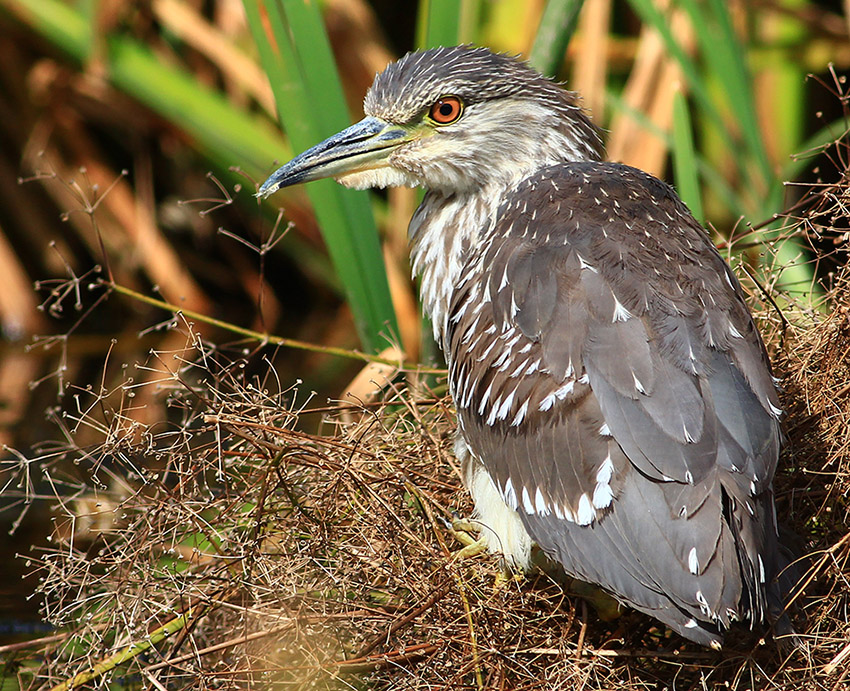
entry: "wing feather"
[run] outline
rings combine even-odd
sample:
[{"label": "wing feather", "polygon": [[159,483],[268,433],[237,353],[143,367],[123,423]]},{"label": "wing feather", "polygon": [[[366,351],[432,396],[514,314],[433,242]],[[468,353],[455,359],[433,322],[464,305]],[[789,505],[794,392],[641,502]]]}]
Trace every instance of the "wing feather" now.
[{"label": "wing feather", "polygon": [[[466,443],[543,550],[572,574],[605,587],[623,601],[662,620],[692,639],[711,642],[734,616],[761,617],[766,586],[758,582],[760,563],[771,580],[778,567],[776,539],[767,509],[773,504],[770,489],[779,447],[778,402],[765,352],[734,277],[692,217],[665,185],[639,171],[612,164],[568,164],[547,169],[515,191],[528,202],[503,208],[495,225],[468,259],[463,282],[452,299],[446,343],[451,385]],[[568,218],[544,212],[553,208],[572,208]]]}]

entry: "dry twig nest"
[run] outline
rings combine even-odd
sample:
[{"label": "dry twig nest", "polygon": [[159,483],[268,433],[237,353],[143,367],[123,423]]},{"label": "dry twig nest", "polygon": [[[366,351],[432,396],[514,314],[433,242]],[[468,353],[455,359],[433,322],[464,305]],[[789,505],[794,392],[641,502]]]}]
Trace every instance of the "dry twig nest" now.
[{"label": "dry twig nest", "polygon": [[[454,415],[448,400],[421,389],[397,388],[375,407],[318,406],[299,390],[276,385],[272,370],[259,377],[194,338],[195,361],[177,362],[161,353],[145,365],[158,371],[158,395],[168,396],[171,421],[142,424],[132,417],[132,400],[103,396],[80,415],[77,429],[100,434],[100,443],[82,446],[78,436],[36,460],[57,485],[58,510],[68,521],[53,550],[38,555],[47,619],[67,633],[45,642],[38,686],[120,673],[144,688],[489,689],[850,689],[850,529],[847,518],[850,483],[850,294],[847,273],[835,282],[829,315],[787,315],[784,324],[768,304],[760,318],[783,390],[787,444],[776,482],[779,518],[798,538],[808,582],[793,617],[805,647],[787,653],[757,633],[737,628],[720,654],[687,643],[647,617],[628,610],[609,622],[546,575],[494,585],[500,568],[491,556],[458,562],[453,554],[459,547],[443,526],[444,519],[470,510],[451,451]],[[61,462],[70,458],[86,469],[86,482],[60,488]]]}]

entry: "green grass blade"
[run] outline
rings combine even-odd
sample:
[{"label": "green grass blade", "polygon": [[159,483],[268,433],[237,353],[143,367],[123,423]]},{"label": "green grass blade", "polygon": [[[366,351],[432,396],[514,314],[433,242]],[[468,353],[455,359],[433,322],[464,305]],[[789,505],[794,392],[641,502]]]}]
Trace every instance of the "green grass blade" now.
[{"label": "green grass blade", "polygon": [[723,2],[712,0],[708,3],[691,0],[683,0],[683,4],[690,15],[705,63],[716,81],[723,84],[724,95],[728,102],[728,110],[733,114],[746,150],[746,157],[736,157],[739,161],[746,158],[751,160],[758,166],[758,175],[763,185],[769,184],[772,173],[758,119],[752,81],[744,48],[732,24],[728,8]]},{"label": "green grass blade", "polygon": [[753,82],[745,49],[733,26],[728,6],[724,0],[709,0],[719,32],[721,50],[717,50],[718,46],[717,42],[712,42],[704,51],[708,58],[714,57],[718,59],[716,70],[719,77],[732,78],[727,84],[732,111],[739,120],[743,138],[748,144],[750,151],[764,178],[769,181],[773,175],[758,117]]},{"label": "green grass blade", "polygon": [[480,33],[484,12],[483,4],[482,0],[461,0],[461,11],[459,33],[457,39],[457,44],[468,43],[477,43],[480,39]]},{"label": "green grass blade", "polygon": [[[722,201],[726,208],[730,210],[732,216],[739,217],[747,215],[739,196],[722,175],[709,161],[697,153],[696,160],[698,175]],[[669,149],[673,149],[674,145],[670,134],[660,128],[644,113],[632,107],[623,100],[620,95],[609,90],[606,94],[606,102],[613,110],[627,114],[645,129],[665,141]]]},{"label": "green grass blade", "polygon": [[547,0],[529,57],[530,64],[545,75],[555,77],[577,25],[579,13],[583,4],[583,0]]},{"label": "green grass blade", "polygon": [[[680,65],[696,104],[709,122],[715,126],[724,145],[731,154],[740,175],[741,187],[751,195],[750,204],[745,204],[745,192],[738,193],[740,207],[747,206],[750,218],[767,218],[781,211],[783,199],[783,185],[772,172],[757,113],[745,50],[732,25],[728,9],[722,0],[682,0],[682,5],[688,13],[695,29],[702,62],[706,67],[704,72],[699,69],[696,62],[687,55],[672,33],[669,23],[651,0],[629,0],[632,6],[641,19],[659,32],[669,53]],[[813,286],[817,290],[811,268],[805,260],[806,253],[796,240],[790,239],[777,243],[773,249],[777,262],[783,266],[782,277],[778,285],[796,297],[811,302]],[[708,86],[710,80],[723,86],[728,107],[740,132],[740,138],[733,134],[721,114],[721,109]],[[766,231],[763,236],[766,243],[776,239],[775,232]]]},{"label": "green grass blade", "polygon": [[688,85],[689,92],[697,103],[700,109],[718,128],[730,150],[735,150],[737,146],[724,124],[720,113],[694,60],[691,59],[673,35],[668,19],[660,11],[653,0],[629,0],[630,5],[640,18],[642,22],[654,28],[660,35],[669,54],[674,58],[681,69]]},{"label": "green grass blade", "polygon": [[477,31],[480,20],[481,6],[480,0],[421,0],[418,11],[416,35],[416,44],[419,50],[442,46],[450,46],[466,43],[474,43],[477,38]]},{"label": "green grass blade", "polygon": [[[755,211],[758,216],[765,217],[781,212],[784,199],[784,185],[774,176],[758,117],[753,86],[744,49],[733,27],[728,7],[722,0],[710,0],[708,5],[712,15],[698,14],[694,0],[687,0],[687,4],[693,5],[694,17],[698,17],[702,30],[698,34],[705,43],[702,51],[713,64],[713,69],[718,79],[723,79],[731,110],[734,114],[750,158],[758,168],[759,176],[753,176],[763,184],[762,202]],[[775,264],[782,268],[777,285],[794,298],[811,303],[819,299],[820,291],[814,276],[814,268],[803,245],[795,238],[777,239],[777,231],[767,230],[764,236],[767,241],[774,241]]]},{"label": "green grass blade", "polygon": [[680,196],[697,220],[704,222],[704,215],[702,205],[695,152],[689,111],[687,101],[681,90],[677,90],[674,95],[673,110],[672,153],[674,174],[677,189]]},{"label": "green grass blade", "polygon": [[847,138],[850,132],[846,119],[843,116],[826,125],[798,146],[800,153],[786,163],[781,172],[782,180],[793,180],[812,164],[812,157],[820,154],[823,148],[831,144]]},{"label": "green grass blade", "polygon": [[[766,184],[762,178],[757,184],[751,178],[753,173],[750,153],[733,134],[724,120],[716,96],[709,87],[710,77],[699,68],[696,60],[690,57],[673,34],[668,17],[662,13],[652,0],[629,0],[632,7],[644,23],[656,30],[661,37],[669,54],[678,63],[688,85],[688,90],[695,103],[704,122],[712,127],[711,131],[716,133],[722,146],[728,151],[733,153],[733,159],[743,183],[743,188],[749,190],[759,186],[761,191],[755,196],[760,199],[765,193]],[[714,53],[715,47],[706,37],[708,20],[697,12],[696,5],[693,0],[682,0],[683,6],[690,11],[690,17],[703,52]],[[718,74],[711,72],[717,83],[725,85],[725,76],[722,72]],[[705,62],[716,68],[717,62],[705,57]],[[745,206],[741,198],[737,206]],[[734,37],[736,44],[738,39]]]},{"label": "green grass blade", "polygon": [[[263,3],[245,0],[244,5],[263,65],[271,81],[282,123],[295,149],[302,151],[348,125],[350,121],[330,48],[319,13],[314,4],[298,0],[274,0]],[[378,350],[387,344],[380,334],[397,333],[396,325],[376,225],[367,193],[343,189],[331,181],[325,180],[309,184],[306,188],[335,268],[342,280],[360,338],[367,350]]]},{"label": "green grass blade", "polygon": [[[104,37],[105,54],[111,83],[183,130],[195,141],[196,147],[224,172],[231,166],[239,166],[253,178],[262,179],[269,171],[274,160],[283,161],[290,157],[291,151],[283,138],[267,121],[236,108],[219,93],[201,85],[190,73],[162,62],[146,45],[121,35]],[[374,221],[366,194],[343,190],[328,180],[308,185],[307,192],[317,209],[320,223],[325,231],[332,229],[326,238],[332,260],[345,288],[364,347],[374,351],[384,344],[377,334],[396,327]],[[91,48],[91,26],[86,15],[66,3],[55,0],[17,0],[5,3],[30,26],[82,64],[88,58]],[[319,101],[323,113],[320,128],[314,107],[305,107],[286,118],[288,132],[299,149],[306,148],[331,133],[328,97]],[[283,65],[263,38],[257,45],[267,48],[264,62],[270,74],[281,112],[293,101],[302,106],[313,103],[309,94],[291,92],[303,82],[269,66]],[[349,123],[344,103],[333,110],[340,127]],[[256,2],[246,2],[246,10],[259,21],[259,9]],[[326,77],[327,67],[318,72],[317,81]],[[287,48],[288,41],[278,41],[276,47]],[[311,41],[316,42],[315,33],[308,33]]]},{"label": "green grass blade", "polygon": [[309,96],[313,117],[320,121],[322,129],[330,135],[350,125],[351,121],[332,51],[317,3],[303,0],[278,0],[278,2],[267,2],[267,7],[276,4],[282,8],[299,74]]},{"label": "green grass blade", "polygon": [[[112,84],[186,132],[194,141],[198,149],[222,170],[238,164],[250,175],[258,177],[268,170],[270,158],[287,158],[290,152],[283,138],[265,121],[235,108],[219,93],[201,85],[188,72],[164,63],[145,45],[127,37],[114,35],[105,39],[108,74]],[[89,18],[69,4],[58,0],[15,0],[4,4],[19,16],[33,29],[81,64],[89,57],[91,46]]]},{"label": "green grass blade", "polygon": [[218,93],[200,86],[192,76],[181,71],[164,68],[150,52],[142,46],[124,38],[114,37],[109,40],[110,71],[115,85],[135,97],[196,138],[208,157],[224,169],[237,165],[253,176],[260,176],[267,166],[269,156],[286,156],[289,151],[283,139],[261,118],[252,117],[234,108]]}]

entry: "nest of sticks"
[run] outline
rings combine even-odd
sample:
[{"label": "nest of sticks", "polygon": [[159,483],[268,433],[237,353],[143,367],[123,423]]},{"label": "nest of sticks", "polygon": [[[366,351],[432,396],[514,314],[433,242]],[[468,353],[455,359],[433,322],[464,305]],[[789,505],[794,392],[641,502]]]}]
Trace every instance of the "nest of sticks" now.
[{"label": "nest of sticks", "polygon": [[[847,521],[850,468],[850,275],[835,278],[827,313],[810,314],[762,301],[759,317],[782,387],[787,441],[776,482],[778,514],[804,558],[805,587],[791,609],[802,647],[786,651],[765,632],[734,628],[722,653],[685,642],[651,619],[628,609],[611,620],[544,573],[501,582],[496,558],[456,559],[459,545],[444,523],[471,510],[452,451],[453,411],[436,378],[396,378],[376,403],[319,405],[297,387],[280,385],[270,365],[261,370],[248,357],[229,358],[185,328],[193,359],[157,352],[142,367],[155,374],[155,395],[167,401],[168,419],[143,422],[133,412],[131,382],[111,392],[88,392],[77,413],[66,418],[67,438],[32,461],[56,489],[56,530],[52,548],[29,556],[40,573],[45,617],[59,632],[40,643],[38,664],[20,677],[31,688],[69,688],[117,679],[145,688],[486,689],[762,689],[850,689],[850,526]],[[845,240],[847,184],[822,189],[793,228]],[[62,469],[69,460],[79,465],[82,482]]]}]

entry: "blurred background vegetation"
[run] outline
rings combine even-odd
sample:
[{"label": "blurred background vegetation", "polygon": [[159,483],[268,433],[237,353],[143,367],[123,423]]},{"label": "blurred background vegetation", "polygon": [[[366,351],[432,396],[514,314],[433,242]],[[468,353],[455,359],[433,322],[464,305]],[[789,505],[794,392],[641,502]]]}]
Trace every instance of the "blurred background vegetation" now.
[{"label": "blurred background vegetation", "polygon": [[[845,79],[850,69],[850,2],[835,0],[421,0],[419,5],[388,0],[206,0],[0,0],[0,441],[8,468],[69,430],[93,391],[112,391],[135,363],[144,363],[151,350],[185,358],[192,349],[170,312],[130,294],[132,290],[182,309],[200,334],[223,350],[260,355],[273,362],[284,386],[300,378],[323,399],[345,397],[363,362],[322,351],[321,347],[357,349],[413,362],[439,360],[421,323],[407,261],[406,226],[418,198],[414,190],[391,190],[380,194],[346,191],[327,180],[282,192],[262,205],[253,194],[278,163],[361,117],[362,98],[377,71],[410,49],[468,42],[526,56],[541,70],[579,90],[597,122],[606,127],[608,158],[635,165],[673,183],[734,265],[742,264],[763,289],[755,299],[796,300],[811,312],[843,260],[833,240],[809,236],[804,227],[785,228],[780,213],[804,201],[808,187],[834,181],[845,169],[835,144],[848,129]],[[17,522],[26,506],[21,487],[4,483],[0,554],[14,554],[40,538]],[[155,387],[141,387],[126,416],[147,422],[169,418]],[[280,348],[201,320],[201,314],[250,330],[316,344],[317,350]],[[155,376],[142,366],[134,376],[139,385]],[[19,595],[21,566],[9,569]]]}]

